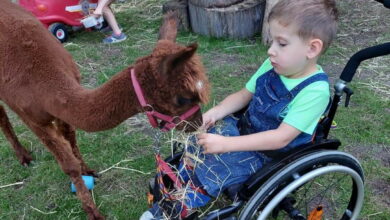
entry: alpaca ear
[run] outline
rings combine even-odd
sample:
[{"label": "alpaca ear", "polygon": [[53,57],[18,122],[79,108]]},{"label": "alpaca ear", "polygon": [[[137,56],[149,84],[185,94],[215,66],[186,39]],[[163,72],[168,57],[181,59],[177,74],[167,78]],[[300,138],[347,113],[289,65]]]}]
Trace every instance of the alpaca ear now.
[{"label": "alpaca ear", "polygon": [[183,64],[194,55],[196,51],[198,46],[197,43],[193,43],[185,48],[173,54],[167,55],[165,58],[164,57],[160,66],[161,75],[165,78],[169,77],[169,75],[174,69],[179,67]]}]

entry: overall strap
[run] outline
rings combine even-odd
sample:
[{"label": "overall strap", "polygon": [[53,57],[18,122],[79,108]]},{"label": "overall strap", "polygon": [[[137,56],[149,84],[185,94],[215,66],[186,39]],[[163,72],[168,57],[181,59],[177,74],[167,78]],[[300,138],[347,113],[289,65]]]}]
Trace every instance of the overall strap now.
[{"label": "overall strap", "polygon": [[276,94],[277,94],[278,97],[282,97],[286,96],[290,94],[289,90],[287,89],[285,85],[282,81],[279,75],[275,72],[274,68],[273,68],[263,75],[265,75],[265,84]]},{"label": "overall strap", "polygon": [[318,73],[308,78],[299,84],[290,91],[293,96],[294,97],[303,89],[307,86],[314,82],[321,81],[329,82],[328,76],[324,73]]}]

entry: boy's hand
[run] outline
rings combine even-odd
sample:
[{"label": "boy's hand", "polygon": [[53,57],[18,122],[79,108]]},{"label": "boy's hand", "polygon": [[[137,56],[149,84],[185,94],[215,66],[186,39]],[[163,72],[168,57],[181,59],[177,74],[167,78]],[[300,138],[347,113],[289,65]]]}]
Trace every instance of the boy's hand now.
[{"label": "boy's hand", "polygon": [[197,134],[198,142],[198,144],[202,146],[204,150],[204,153],[212,153],[210,154],[224,153],[224,142],[225,138],[224,136],[208,133]]},{"label": "boy's hand", "polygon": [[205,113],[202,116],[203,122],[202,127],[207,130],[210,127],[214,125],[217,120],[219,120],[218,116],[218,112],[216,108],[215,107],[209,110]]}]

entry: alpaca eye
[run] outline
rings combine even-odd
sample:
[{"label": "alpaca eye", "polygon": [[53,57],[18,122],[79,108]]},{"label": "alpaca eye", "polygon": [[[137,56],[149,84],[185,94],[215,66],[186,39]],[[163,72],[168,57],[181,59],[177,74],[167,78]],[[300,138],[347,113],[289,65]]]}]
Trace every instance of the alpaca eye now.
[{"label": "alpaca eye", "polygon": [[178,97],[177,100],[178,105],[180,106],[193,103],[193,99],[190,99],[182,97]]}]

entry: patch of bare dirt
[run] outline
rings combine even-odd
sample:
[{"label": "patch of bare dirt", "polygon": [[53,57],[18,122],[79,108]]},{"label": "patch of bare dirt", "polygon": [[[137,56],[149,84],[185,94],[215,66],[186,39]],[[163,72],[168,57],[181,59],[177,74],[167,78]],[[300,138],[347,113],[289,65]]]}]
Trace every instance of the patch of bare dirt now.
[{"label": "patch of bare dirt", "polygon": [[345,146],[344,149],[347,153],[348,152],[357,158],[358,160],[363,161],[368,161],[373,159],[374,158],[379,161],[382,165],[386,167],[390,167],[390,146],[380,145],[365,146],[363,145],[354,145],[352,146]]},{"label": "patch of bare dirt", "polygon": [[390,182],[389,180],[381,179],[377,178],[379,179],[368,179],[366,183],[366,185],[368,185],[377,201],[385,207],[390,207]]},{"label": "patch of bare dirt", "polygon": [[[206,68],[211,69],[210,65],[211,66],[223,66],[227,65],[232,66],[239,66],[239,61],[242,57],[242,56],[235,54],[228,54],[217,52],[211,52],[207,54],[206,55],[206,59],[208,60],[203,59],[205,63]],[[212,62],[207,62],[208,61],[206,60],[210,61]]]},{"label": "patch of bare dirt", "polygon": [[[390,167],[390,146],[378,145],[367,146],[359,145],[355,145],[351,146],[345,146],[344,150],[355,156],[359,161],[364,161],[367,163],[374,159],[380,162],[381,165],[388,168]],[[378,204],[385,208],[390,207],[390,179],[382,176],[378,177],[378,175],[374,173],[366,173],[366,181],[365,185],[369,188],[372,194],[371,199],[376,201],[376,204]]]},{"label": "patch of bare dirt", "polygon": [[322,66],[325,72],[328,74],[331,85],[334,85],[335,82],[339,77],[342,71],[344,66],[340,64],[332,63],[327,63],[329,62],[322,64]]},{"label": "patch of bare dirt", "polygon": [[[383,7],[383,5],[374,1],[358,0],[345,0],[337,2],[340,14],[339,19],[339,28],[337,38],[331,47],[336,48],[337,52],[332,55],[332,60],[324,65],[324,69],[332,76],[339,76],[348,60],[353,54],[362,49],[390,41],[390,10]],[[390,75],[386,73],[390,72],[389,62],[390,64],[390,56],[384,56],[362,62],[354,77],[361,80],[361,85],[381,95],[384,100],[388,100],[390,96]]]},{"label": "patch of bare dirt", "polygon": [[244,74],[248,74],[252,75],[253,74],[257,71],[258,67],[259,66],[251,65],[239,65],[234,71],[229,73],[229,77],[235,77],[240,76]]},{"label": "patch of bare dirt", "polygon": [[212,52],[208,54],[207,53],[206,58],[203,59],[206,69],[212,69],[216,67],[231,67],[227,73],[226,73],[228,77],[235,77],[245,75],[250,76],[255,73],[258,68],[258,64],[253,64],[243,65],[240,61],[244,59],[241,55],[235,54],[228,54],[217,52]]},{"label": "patch of bare dirt", "polygon": [[143,114],[141,113],[131,117],[125,121],[126,127],[128,128],[126,132],[124,133],[128,134],[134,132],[138,133],[139,132],[151,137],[156,133],[155,129],[152,128],[145,114]]},{"label": "patch of bare dirt", "polygon": [[385,8],[382,4],[376,3],[375,1],[359,0],[344,0],[339,2],[339,9],[340,11],[338,41],[345,46],[352,46],[365,47],[368,45],[373,45],[381,40],[382,35],[388,31],[390,19],[390,10]]}]

